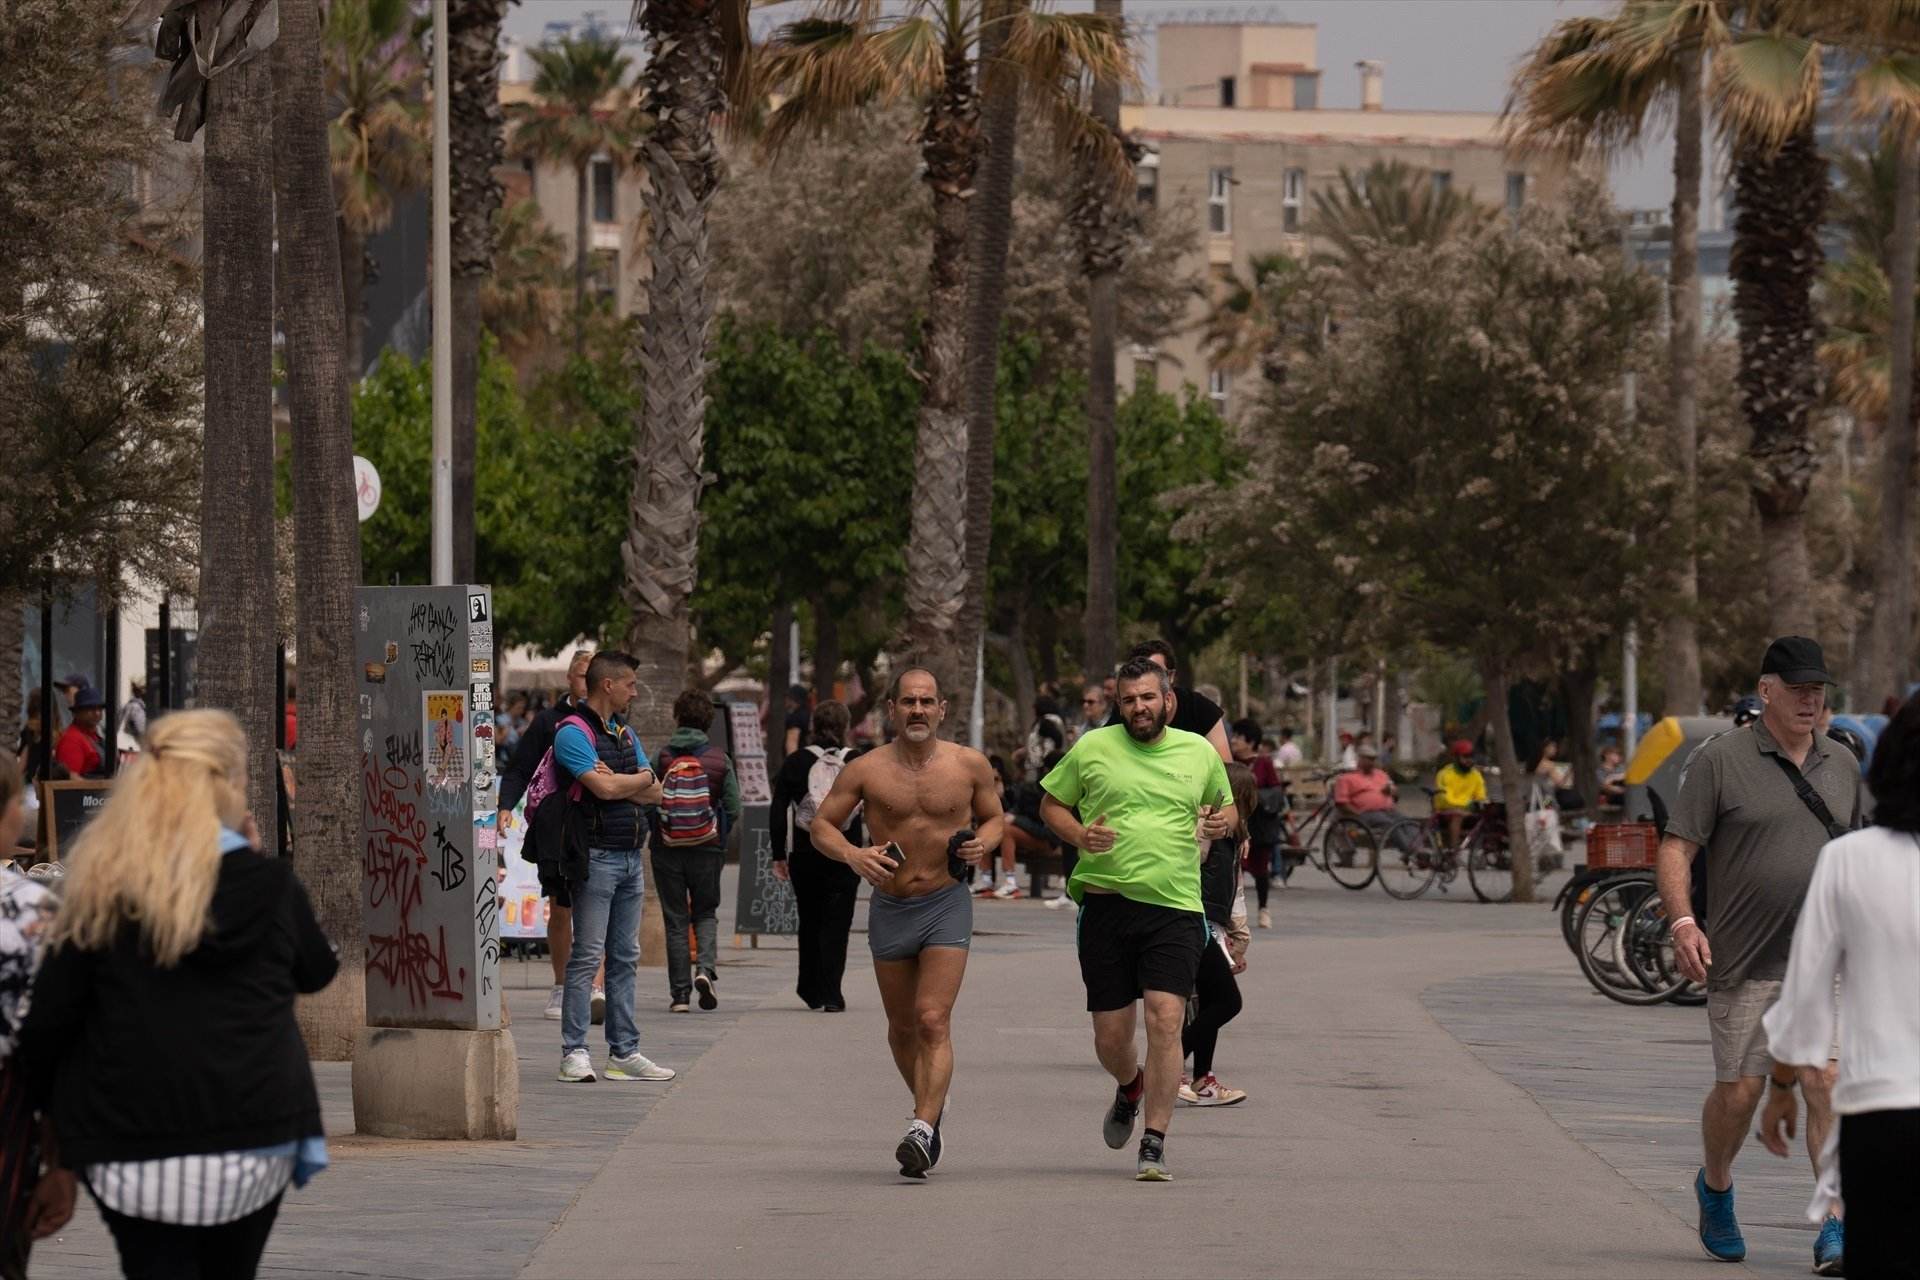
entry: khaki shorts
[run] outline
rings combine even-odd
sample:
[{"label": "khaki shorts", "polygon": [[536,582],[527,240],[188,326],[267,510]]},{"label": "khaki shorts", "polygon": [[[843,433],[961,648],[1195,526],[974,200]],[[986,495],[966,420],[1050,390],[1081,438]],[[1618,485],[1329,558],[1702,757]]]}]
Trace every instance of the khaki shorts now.
[{"label": "khaki shorts", "polygon": [[[1709,989],[1707,1007],[1717,1082],[1728,1083],[1744,1077],[1760,1077],[1770,1075],[1772,1064],[1763,1023],[1764,1014],[1778,1001],[1783,985],[1781,980],[1748,979],[1725,989]],[[1838,1027],[1836,1018],[1835,1039],[1829,1054],[1830,1061],[1839,1059]]]}]

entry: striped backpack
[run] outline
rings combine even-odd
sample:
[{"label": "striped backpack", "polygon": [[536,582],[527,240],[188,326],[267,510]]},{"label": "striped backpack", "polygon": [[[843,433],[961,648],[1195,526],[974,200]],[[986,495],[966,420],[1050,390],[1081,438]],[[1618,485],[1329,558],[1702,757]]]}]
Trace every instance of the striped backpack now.
[{"label": "striped backpack", "polygon": [[700,752],[668,754],[661,782],[663,795],[659,806],[658,828],[662,844],[675,848],[719,845],[721,841],[720,816],[715,799],[718,781],[724,778],[727,767],[725,755],[712,748]]}]

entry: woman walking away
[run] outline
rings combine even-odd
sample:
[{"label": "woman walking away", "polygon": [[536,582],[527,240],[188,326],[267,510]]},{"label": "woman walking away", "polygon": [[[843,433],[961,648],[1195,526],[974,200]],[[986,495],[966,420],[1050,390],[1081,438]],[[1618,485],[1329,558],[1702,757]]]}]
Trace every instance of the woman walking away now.
[{"label": "woman walking away", "polygon": [[842,987],[850,932],[860,880],[851,868],[816,851],[807,829],[836,777],[854,753],[845,745],[851,717],[845,703],[830,700],[821,702],[812,712],[812,744],[789,754],[772,784],[772,806],[769,818],[773,874],[792,883],[799,915],[797,994],[810,1009],[841,1013],[846,1005]]},{"label": "woman walking away", "polygon": [[[42,886],[0,860],[0,1280],[24,1280],[31,1243],[61,1228],[71,1216],[75,1195],[73,1175],[55,1167],[42,1176],[43,1161],[51,1163],[41,1145],[41,1122],[28,1102],[21,1072],[15,1069],[15,1047],[46,928],[52,919],[53,900]],[[0,756],[0,850],[11,849],[25,820],[22,774],[12,757]]]},{"label": "woman walking away", "polygon": [[[1912,1249],[1910,1220],[1920,1192],[1920,1002],[1915,995],[1915,976],[1920,973],[1920,694],[1898,709],[1876,746],[1867,781],[1875,799],[1874,825],[1833,840],[1821,850],[1796,924],[1784,988],[1763,1019],[1774,1069],[1759,1133],[1770,1152],[1785,1158],[1797,1118],[1795,1082],[1827,1070],[1838,1022],[1838,1074],[1830,1095],[1838,1120],[1819,1159],[1820,1179],[1808,1216],[1820,1222],[1838,1197],[1846,1210],[1843,1273],[1858,1280],[1920,1277],[1920,1257]],[[1843,972],[1836,1008],[1836,975]]]},{"label": "woman walking away", "polygon": [[252,1277],[288,1183],[300,1185],[327,1161],[317,1092],[294,1016],[295,994],[317,992],[333,978],[338,964],[288,863],[258,853],[258,833],[245,808],[247,743],[238,721],[223,710],[178,711],[152,723],[146,749],[126,768],[106,805],[76,840],[63,898],[52,925],[20,1047],[32,1101],[50,1114],[62,1165],[79,1172],[115,1239],[127,1277]]},{"label": "woman walking away", "polygon": [[1253,771],[1245,765],[1233,764],[1226,771],[1235,809],[1237,829],[1228,836],[1212,842],[1202,867],[1202,899],[1210,934],[1197,971],[1193,1011],[1182,1035],[1184,1052],[1192,1057],[1191,1084],[1183,1080],[1179,1093],[1181,1100],[1191,1106],[1225,1106],[1244,1101],[1246,1092],[1223,1085],[1214,1074],[1213,1063],[1220,1028],[1241,1012],[1242,998],[1234,974],[1244,970],[1248,928],[1240,874],[1247,838],[1244,816],[1253,811],[1255,784]]}]

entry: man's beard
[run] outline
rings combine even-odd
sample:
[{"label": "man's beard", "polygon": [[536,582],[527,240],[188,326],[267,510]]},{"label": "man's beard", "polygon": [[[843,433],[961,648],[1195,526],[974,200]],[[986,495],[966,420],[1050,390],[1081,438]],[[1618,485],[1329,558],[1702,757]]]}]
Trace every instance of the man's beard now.
[{"label": "man's beard", "polygon": [[1168,714],[1164,708],[1154,713],[1149,727],[1143,730],[1134,719],[1129,718],[1127,722],[1127,731],[1136,741],[1149,742],[1160,736],[1168,722]]}]

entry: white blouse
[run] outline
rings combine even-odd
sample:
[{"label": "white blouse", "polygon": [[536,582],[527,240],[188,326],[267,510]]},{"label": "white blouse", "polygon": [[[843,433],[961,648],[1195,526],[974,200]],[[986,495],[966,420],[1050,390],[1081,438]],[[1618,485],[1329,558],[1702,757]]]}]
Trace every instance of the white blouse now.
[{"label": "white blouse", "polygon": [[[1830,841],[1820,853],[1795,929],[1787,975],[1778,1001],[1763,1017],[1772,1059],[1783,1064],[1824,1065],[1834,1037],[1836,975],[1840,976],[1838,1010],[1840,1054],[1832,1107],[1838,1115],[1920,1108],[1920,836],[1875,826]],[[1824,1197],[1838,1192],[1837,1124],[1821,1158],[1821,1187],[1814,1202],[1824,1216]]]}]

